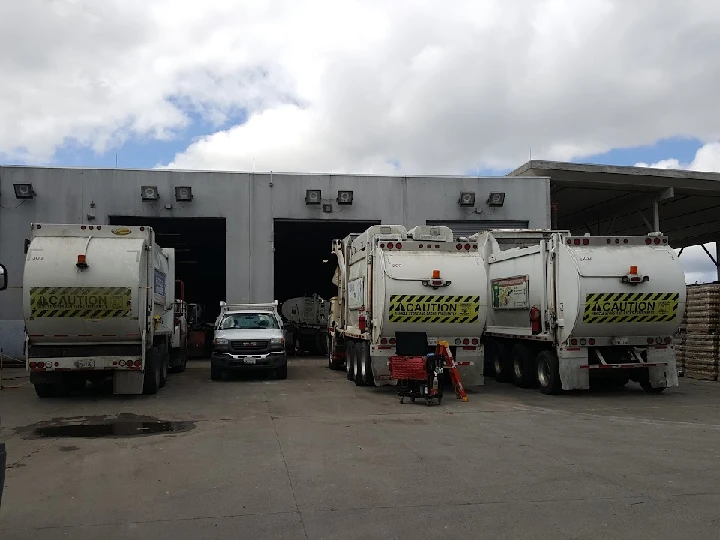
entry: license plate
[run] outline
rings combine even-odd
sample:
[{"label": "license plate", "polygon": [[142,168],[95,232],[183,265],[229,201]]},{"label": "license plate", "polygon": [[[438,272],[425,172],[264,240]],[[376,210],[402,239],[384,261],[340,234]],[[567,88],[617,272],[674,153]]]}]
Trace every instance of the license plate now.
[{"label": "license plate", "polygon": [[90,359],[86,359],[88,360],[75,360],[74,364],[76,368],[81,369],[94,368],[95,364],[94,360]]},{"label": "license plate", "polygon": [[244,363],[247,364],[256,364],[256,360],[255,358],[247,357],[245,358],[244,359]]},{"label": "license plate", "polygon": [[428,345],[431,346],[436,346],[437,344],[437,338],[427,338]]},{"label": "license plate", "polygon": [[613,344],[616,345],[628,345],[629,343],[629,338],[627,337],[617,337],[613,339]]}]

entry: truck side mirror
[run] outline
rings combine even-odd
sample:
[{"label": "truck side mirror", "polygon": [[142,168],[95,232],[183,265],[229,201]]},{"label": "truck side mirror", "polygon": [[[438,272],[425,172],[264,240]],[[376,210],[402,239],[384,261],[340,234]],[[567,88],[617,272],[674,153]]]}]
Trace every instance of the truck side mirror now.
[{"label": "truck side mirror", "polygon": [[8,277],[6,268],[4,265],[0,264],[0,291],[7,289],[8,283]]}]

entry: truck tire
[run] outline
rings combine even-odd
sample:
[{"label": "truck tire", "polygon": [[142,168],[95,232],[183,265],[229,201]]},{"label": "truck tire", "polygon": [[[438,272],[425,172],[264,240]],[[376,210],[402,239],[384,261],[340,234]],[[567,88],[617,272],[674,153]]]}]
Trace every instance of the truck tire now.
[{"label": "truck tire", "polygon": [[536,364],[537,380],[540,391],[544,394],[551,395],[559,394],[562,390],[562,385],[559,370],[559,362],[555,352],[546,350],[539,353],[536,359]]},{"label": "truck tire", "polygon": [[159,388],[165,387],[167,380],[169,368],[170,358],[170,353],[169,348],[167,342],[158,348],[160,356],[160,381]]},{"label": "truck tire", "polygon": [[57,384],[47,383],[35,383],[34,386],[36,393],[39,398],[49,398],[57,396],[56,388]]},{"label": "truck tire", "polygon": [[362,375],[363,369],[362,365],[364,361],[364,356],[363,352],[364,346],[364,342],[361,341],[354,344],[353,349],[353,380],[356,386],[364,386],[365,384],[364,380]]},{"label": "truck tire", "polygon": [[180,352],[179,361],[178,365],[173,366],[169,366],[168,371],[171,373],[183,373],[186,369],[187,359],[188,355],[187,353],[187,349]]},{"label": "truck tire", "polygon": [[354,380],[353,363],[354,365],[354,342],[347,340],[346,343],[346,373],[347,379],[351,381]]},{"label": "truck tire", "polygon": [[504,343],[494,342],[489,346],[495,378],[497,382],[508,383],[512,381],[512,361],[508,353],[508,348]]},{"label": "truck tire", "polygon": [[160,352],[157,347],[153,347],[146,352],[143,394],[148,395],[152,395],[156,394],[160,386],[161,370],[162,369]]},{"label": "truck tire", "polygon": [[325,335],[321,334],[318,334],[315,339],[315,345],[318,352],[320,356],[328,354],[328,341]]},{"label": "truck tire", "polygon": [[210,377],[212,381],[218,381],[222,379],[222,370],[221,368],[213,367],[211,365],[211,372]]},{"label": "truck tire", "polygon": [[513,346],[511,355],[512,361],[512,369],[513,381],[516,386],[523,388],[532,388],[537,380],[535,366],[530,348],[523,343],[518,343]]},{"label": "truck tire", "polygon": [[275,378],[279,380],[283,380],[287,379],[288,371],[288,367],[287,362],[285,365],[275,370]]},{"label": "truck tire", "polygon": [[372,372],[372,365],[370,353],[370,346],[368,342],[362,342],[359,346],[358,362],[360,366],[360,374],[363,385],[368,386],[375,386],[373,373]]},{"label": "truck tire", "polygon": [[640,384],[643,390],[648,393],[654,394],[658,394],[662,393],[665,389],[665,387],[652,387],[649,381],[641,381]]}]

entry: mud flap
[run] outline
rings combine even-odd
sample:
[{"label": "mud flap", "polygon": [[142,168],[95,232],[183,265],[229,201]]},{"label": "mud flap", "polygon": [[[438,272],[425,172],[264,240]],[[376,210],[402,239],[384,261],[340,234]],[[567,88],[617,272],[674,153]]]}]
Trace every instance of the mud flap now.
[{"label": "mud flap", "polygon": [[676,352],[672,349],[659,349],[650,347],[647,351],[647,363],[661,363],[666,362],[667,366],[648,367],[649,381],[653,388],[668,387],[674,387],[679,385],[676,363]]},{"label": "mud flap", "polygon": [[116,371],[113,375],[113,394],[143,394],[144,373],[140,371]]},{"label": "mud flap", "polygon": [[580,366],[588,364],[588,353],[586,348],[579,351],[561,351],[561,355],[559,355],[559,371],[563,390],[589,389],[589,369],[580,369]]}]

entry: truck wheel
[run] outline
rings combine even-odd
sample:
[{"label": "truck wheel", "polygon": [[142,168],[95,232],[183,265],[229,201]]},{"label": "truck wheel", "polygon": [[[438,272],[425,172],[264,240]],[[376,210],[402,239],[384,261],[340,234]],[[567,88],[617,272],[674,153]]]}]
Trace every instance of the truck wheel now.
[{"label": "truck wheel", "polygon": [[351,381],[354,380],[354,366],[353,368],[354,361],[354,343],[351,341],[346,341],[346,373],[347,379]]},{"label": "truck wheel", "polygon": [[153,347],[146,352],[144,380],[143,389],[143,394],[148,395],[152,395],[156,394],[160,386],[161,374],[161,361],[160,352],[157,347]]},{"label": "truck wheel", "polygon": [[368,386],[375,386],[373,373],[372,372],[372,365],[370,353],[370,346],[368,342],[364,342],[359,345],[358,363],[360,364],[360,372],[363,385]]},{"label": "truck wheel", "polygon": [[364,356],[363,352],[364,348],[364,342],[359,342],[354,344],[353,351],[353,380],[356,386],[364,386],[363,373]]},{"label": "truck wheel", "polygon": [[652,387],[649,381],[641,381],[640,384],[644,391],[648,393],[654,394],[658,394],[662,393],[665,389],[665,387]]},{"label": "truck wheel", "polygon": [[323,355],[328,354],[328,341],[324,335],[319,333],[316,337],[315,342],[316,348],[319,354],[319,355]]},{"label": "truck wheel", "polygon": [[537,380],[540,390],[543,394],[552,395],[560,393],[562,389],[562,385],[559,372],[559,362],[556,354],[552,351],[541,351],[537,356],[536,362],[537,368]]},{"label": "truck wheel", "polygon": [[51,383],[35,383],[34,386],[36,393],[39,398],[47,398],[56,397],[56,385]]},{"label": "truck wheel", "polygon": [[288,367],[286,363],[285,365],[275,371],[275,378],[280,380],[284,380],[287,379],[288,369]]},{"label": "truck wheel", "polygon": [[213,367],[211,365],[211,372],[210,376],[211,380],[216,381],[218,381],[222,379],[222,370],[221,368]]},{"label": "truck wheel", "polygon": [[511,355],[513,372],[512,372],[514,384],[522,388],[530,388],[534,386],[536,380],[536,376],[531,355],[531,350],[524,344],[518,343],[513,346]]},{"label": "truck wheel", "polygon": [[512,381],[512,360],[508,356],[508,347],[504,344],[495,342],[490,345],[490,352],[495,375],[496,382],[507,383]]},{"label": "truck wheel", "polygon": [[169,349],[167,343],[159,347],[160,361],[160,381],[159,388],[162,388],[166,385],[169,367],[170,360]]}]

